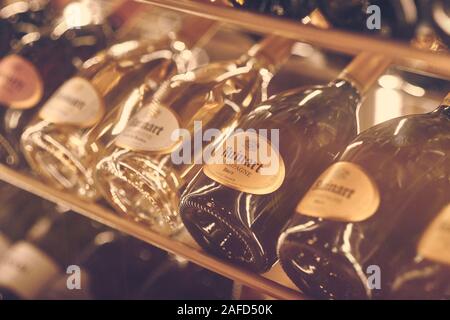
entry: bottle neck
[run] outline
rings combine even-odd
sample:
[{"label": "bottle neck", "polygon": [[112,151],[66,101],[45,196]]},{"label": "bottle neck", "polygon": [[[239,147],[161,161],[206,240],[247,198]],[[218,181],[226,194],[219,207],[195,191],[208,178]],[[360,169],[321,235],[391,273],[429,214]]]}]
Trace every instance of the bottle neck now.
[{"label": "bottle neck", "polygon": [[371,87],[391,64],[391,59],[388,58],[382,55],[364,52],[356,56],[353,60],[341,73],[338,77],[338,79],[342,79],[347,81],[357,88],[362,97],[365,95]]},{"label": "bottle neck", "polygon": [[273,73],[277,71],[288,59],[291,55],[292,47],[295,42],[294,40],[283,38],[276,36],[268,36],[258,43],[251,47],[249,51],[239,59],[239,63],[245,64],[249,61],[254,61],[256,65],[261,68],[265,68]]},{"label": "bottle neck", "polygon": [[197,47],[201,47],[205,45],[212,37],[218,29],[219,24],[213,20],[201,18],[193,16],[189,16],[184,19],[182,27],[177,31],[175,36],[173,40],[183,43],[185,48],[174,48],[181,51],[185,49],[191,49]]}]

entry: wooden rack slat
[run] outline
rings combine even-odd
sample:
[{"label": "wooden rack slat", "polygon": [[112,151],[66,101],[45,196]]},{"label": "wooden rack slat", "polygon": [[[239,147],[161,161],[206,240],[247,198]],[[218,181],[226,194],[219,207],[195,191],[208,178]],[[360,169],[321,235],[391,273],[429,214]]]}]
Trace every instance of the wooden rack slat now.
[{"label": "wooden rack slat", "polygon": [[15,171],[3,165],[0,165],[0,179],[19,188],[55,203],[64,206],[89,218],[112,228],[137,238],[168,252],[175,254],[203,267],[240,283],[254,289],[263,294],[279,299],[305,299],[305,297],[293,289],[293,285],[281,274],[281,270],[277,269],[273,270],[266,275],[261,275],[255,274],[215,258],[207,254],[196,246],[186,232],[176,237],[171,238],[160,235],[137,223],[115,213],[110,209],[97,204],[84,201],[79,199],[72,195],[62,191],[54,189],[39,181],[23,173]]},{"label": "wooden rack slat", "polygon": [[357,54],[364,50],[376,53],[380,53],[393,58],[394,63],[410,69],[439,76],[446,79],[450,79],[450,53],[438,53],[414,48],[405,43],[365,36],[360,34],[333,29],[329,30],[324,30],[305,25],[298,22],[283,19],[207,3],[203,0],[137,0],[137,1],[154,5],[164,8],[178,11],[232,24],[242,27],[249,30],[266,34],[275,34],[315,45],[319,47],[353,55]]}]

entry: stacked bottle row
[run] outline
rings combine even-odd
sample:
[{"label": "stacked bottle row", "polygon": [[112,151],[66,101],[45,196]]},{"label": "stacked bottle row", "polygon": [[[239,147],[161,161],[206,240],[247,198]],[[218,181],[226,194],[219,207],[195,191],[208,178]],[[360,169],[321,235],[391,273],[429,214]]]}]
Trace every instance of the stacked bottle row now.
[{"label": "stacked bottle row", "polygon": [[7,185],[0,184],[0,199],[2,206],[0,213],[0,299],[164,299],[230,299],[233,285],[231,281],[189,263],[181,258],[174,256],[133,238],[126,236],[90,221],[77,214],[52,205],[36,197]]},{"label": "stacked bottle row", "polygon": [[[116,43],[84,62],[77,74],[70,78],[65,75],[60,86],[39,97],[39,102],[23,107],[14,103],[6,103],[0,152],[8,164],[18,164],[22,153],[37,175],[57,188],[64,189],[85,200],[94,201],[102,196],[121,214],[165,235],[173,235],[185,227],[202,247],[210,253],[256,272],[266,272],[279,258],[284,269],[301,290],[316,298],[393,298],[397,297],[448,298],[449,259],[440,243],[448,243],[448,198],[450,134],[449,98],[432,113],[397,118],[359,133],[357,113],[369,89],[392,62],[383,56],[367,53],[359,54],[335,80],[325,85],[301,88],[278,94],[268,100],[267,88],[274,74],[289,57],[293,41],[269,35],[236,60],[212,63],[191,70],[194,48],[206,42],[218,28],[212,21],[189,17],[179,31],[158,42],[139,39]],[[16,49],[0,61],[0,74],[20,78],[26,84],[19,87],[50,86],[25,73],[11,72],[9,59],[23,51]],[[382,271],[382,286],[371,286],[366,271],[375,266]],[[8,83],[0,85],[0,91],[12,97],[22,96],[8,89]],[[51,47],[44,46],[31,49],[35,56]],[[25,112],[33,119],[17,125]],[[17,154],[16,161],[10,161],[13,151]]]},{"label": "stacked bottle row", "polygon": [[430,32],[438,36],[448,47],[450,43],[450,2],[443,0],[418,0],[396,1],[372,0],[265,0],[223,0],[223,3],[228,4],[234,7],[300,21],[308,15],[313,9],[319,9],[331,24],[336,28],[384,37],[409,40],[419,35],[427,36]]}]

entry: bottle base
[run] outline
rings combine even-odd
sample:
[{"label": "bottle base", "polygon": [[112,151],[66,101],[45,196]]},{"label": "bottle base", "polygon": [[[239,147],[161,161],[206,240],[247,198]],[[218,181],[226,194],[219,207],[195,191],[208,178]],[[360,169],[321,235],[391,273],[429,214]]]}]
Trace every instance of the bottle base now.
[{"label": "bottle base", "polygon": [[361,269],[359,265],[353,264],[346,258],[340,255],[329,252],[324,252],[306,244],[302,244],[295,241],[290,241],[283,235],[280,239],[281,244],[279,251],[280,262],[282,267],[286,273],[302,292],[309,296],[319,299],[326,299],[333,300],[338,299],[345,300],[349,299],[363,300],[371,298],[371,294],[364,270],[357,271]]},{"label": "bottle base", "polygon": [[254,272],[261,273],[268,271],[272,265],[268,260],[258,239],[252,234],[251,230],[243,230],[242,224],[237,221],[234,222],[224,218],[209,207],[207,202],[204,206],[198,201],[194,201],[184,198],[180,204],[180,213],[185,226],[196,242],[208,252],[223,259],[231,261],[235,264],[241,266]]},{"label": "bottle base", "polygon": [[113,207],[117,210],[135,221],[145,225],[154,231],[164,235],[173,235],[182,229],[182,224],[178,212],[178,207],[179,199],[177,189],[172,187],[173,184],[167,181],[168,177],[174,179],[172,175],[163,171],[154,163],[147,159],[143,159],[127,155],[117,158],[113,155],[100,161],[97,165],[95,173],[95,180],[98,189]]},{"label": "bottle base", "polygon": [[55,135],[54,136],[46,135],[38,131],[34,132],[30,129],[23,134],[21,143],[24,156],[31,168],[48,183],[57,188],[62,190],[66,190],[75,194],[80,198],[90,201],[96,200],[99,196],[94,186],[94,181],[92,177],[92,171],[88,166],[84,165],[76,155],[79,151],[70,149],[70,144],[67,138],[63,135],[59,136]]}]

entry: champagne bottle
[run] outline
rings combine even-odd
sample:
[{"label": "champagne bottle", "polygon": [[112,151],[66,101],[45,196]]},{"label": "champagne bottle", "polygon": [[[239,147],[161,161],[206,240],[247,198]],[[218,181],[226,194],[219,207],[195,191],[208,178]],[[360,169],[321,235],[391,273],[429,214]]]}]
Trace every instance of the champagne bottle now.
[{"label": "champagne bottle", "polygon": [[37,221],[44,217],[46,212],[50,210],[49,204],[30,194],[7,185],[2,185],[0,188],[0,202],[3,206],[0,210],[0,258],[13,243],[24,238],[31,227],[35,225]]},{"label": "champagne bottle", "polygon": [[181,197],[180,214],[187,229],[198,243],[209,252],[257,272],[263,272],[269,269],[277,259],[276,242],[284,226],[288,223],[297,202],[319,174],[329,165],[338,154],[357,134],[357,123],[356,114],[364,95],[389,64],[387,58],[363,52],[345,69],[337,79],[327,85],[302,88],[279,95],[263,103],[239,122],[238,129],[215,153],[217,161],[206,164],[186,189]]},{"label": "champagne bottle", "polygon": [[417,26],[419,22],[419,11],[417,5],[414,0],[398,1],[370,0],[319,0],[318,5],[321,11],[330,23],[335,27],[377,35],[385,37],[391,37],[408,40],[414,37]]},{"label": "champagne bottle", "polygon": [[[95,187],[92,175],[98,155],[104,150],[107,141],[120,132],[134,110],[140,107],[143,100],[151,96],[161,83],[176,73],[184,71],[191,57],[189,49],[209,33],[214,21],[197,18],[189,18],[185,27],[190,30],[180,31],[178,36],[168,38],[156,43],[129,41],[113,46],[106,56],[116,55],[115,59],[107,59],[102,69],[91,73],[91,63],[87,63],[87,73],[82,71],[79,75],[67,81],[43,107],[38,116],[24,132],[22,139],[22,148],[28,162],[33,169],[56,187],[68,190],[87,200],[96,199],[99,195]],[[99,57],[95,57],[91,60],[101,60],[105,54],[101,53]],[[121,50],[129,53],[117,56]]]},{"label": "champagne bottle", "polygon": [[[374,263],[383,263],[383,275],[386,283],[382,283],[389,291],[384,297],[390,299],[407,299],[421,300],[425,299],[440,300],[450,300],[450,261],[448,253],[449,234],[450,198],[448,191],[450,187],[449,174],[441,176],[439,180],[431,181],[409,204],[402,216],[401,222],[397,224],[392,236],[384,243],[374,259]],[[449,169],[450,163],[446,163]]]},{"label": "champagne bottle", "polygon": [[66,212],[55,218],[48,228],[47,232],[37,232],[26,239],[18,242],[7,250],[0,262],[0,299],[35,299],[47,285],[57,277],[61,272],[65,272],[67,267],[76,263],[76,255],[88,245],[99,231],[100,227],[94,225],[88,220],[73,212]]},{"label": "champagne bottle", "polygon": [[235,7],[277,16],[280,16],[292,19],[300,20],[305,17],[316,8],[316,0],[262,0],[230,0],[229,2]]},{"label": "champagne bottle", "polygon": [[[348,145],[337,161],[321,174],[297,206],[294,218],[279,240],[279,255],[283,268],[300,289],[310,295],[322,298],[371,298],[374,293],[369,281],[366,265],[391,233],[394,233],[406,206],[416,198],[421,186],[427,185],[435,179],[436,171],[442,175],[448,170],[448,151],[450,147],[450,95],[439,108],[429,114],[405,116],[388,121],[366,130]],[[409,219],[411,212],[406,212]]]},{"label": "champagne bottle", "polygon": [[[171,81],[161,87],[150,101],[144,101],[145,106],[131,119],[127,127],[110,146],[105,156],[96,166],[95,178],[100,191],[116,209],[128,216],[147,225],[156,231],[165,234],[176,233],[182,226],[178,213],[179,191],[192,174],[198,169],[198,157],[201,153],[192,148],[201,131],[211,128],[218,130],[216,140],[221,140],[221,132],[226,132],[245,111],[250,109],[266,98],[268,82],[277,68],[290,54],[292,41],[275,37],[268,37],[236,61],[219,62],[201,67],[191,72],[173,77]],[[185,138],[172,140],[172,134],[183,128],[189,133]],[[202,129],[197,128],[200,122]]]},{"label": "champagne bottle", "polygon": [[162,264],[148,277],[144,284],[142,289],[135,298],[146,300],[230,300],[232,295],[233,282],[216,273],[204,269],[176,256],[171,256]]},{"label": "champagne bottle", "polygon": [[42,298],[45,299],[61,299],[65,300],[72,299],[91,299],[96,300],[115,299],[129,299],[136,295],[141,289],[147,278],[159,270],[160,265],[164,263],[167,257],[167,253],[136,239],[124,236],[109,230],[99,233],[85,251],[78,258],[81,271],[81,288],[78,290],[71,290],[67,288],[67,276],[62,276],[46,288]]},{"label": "champagne bottle", "polygon": [[[103,48],[106,43],[96,34],[86,33],[86,29],[90,29],[89,25],[84,27],[72,23],[71,28],[67,29],[61,34],[55,37],[56,31],[52,34],[44,33],[34,33],[21,40],[23,44],[0,61],[0,141],[0,162],[5,162],[11,166],[19,166],[21,162],[19,148],[19,140],[25,126],[30,121],[40,105],[66,80],[77,70],[74,61],[86,59],[96,52]],[[110,18],[124,15],[123,11],[129,9],[127,2],[114,11]],[[113,27],[120,27],[120,23]]]}]

